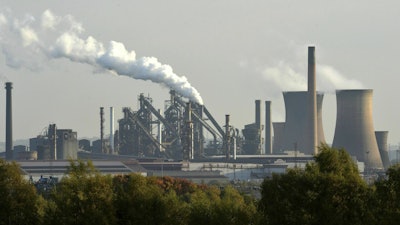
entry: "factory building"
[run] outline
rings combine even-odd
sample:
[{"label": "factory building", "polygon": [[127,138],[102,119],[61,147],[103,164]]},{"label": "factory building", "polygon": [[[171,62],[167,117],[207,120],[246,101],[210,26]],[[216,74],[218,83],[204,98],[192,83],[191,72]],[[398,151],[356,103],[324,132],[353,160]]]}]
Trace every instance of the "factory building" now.
[{"label": "factory building", "polygon": [[47,133],[30,139],[30,151],[37,151],[37,158],[40,160],[58,160],[77,159],[78,146],[77,133],[69,129],[57,129],[55,124],[50,124]]},{"label": "factory building", "polygon": [[[232,167],[225,173],[237,177],[239,171],[247,176],[261,173],[288,167],[283,162],[292,164],[296,167],[312,160],[312,156],[316,154],[318,145],[326,142],[322,121],[322,113],[323,93],[316,93],[315,47],[308,47],[308,91],[283,92],[286,113],[284,122],[272,122],[271,117],[271,101],[265,101],[265,125],[262,124],[261,100],[255,100],[255,123],[248,124],[241,130],[230,124],[230,115],[225,115],[225,123],[222,127],[214,118],[205,105],[185,100],[173,90],[170,91],[170,98],[166,101],[163,109],[155,109],[152,98],[140,94],[138,98],[139,105],[137,111],[127,107],[122,109],[123,115],[117,122],[118,129],[114,131],[114,108],[110,106],[110,136],[105,138],[104,125],[104,107],[100,107],[100,139],[92,142],[92,147],[89,140],[77,140],[77,133],[70,129],[58,129],[55,124],[50,124],[46,132],[30,140],[30,149],[17,146],[13,147],[12,138],[11,83],[6,84],[7,95],[6,124],[6,156],[8,160],[11,154],[13,159],[26,160],[36,159],[53,161],[58,160],[75,159],[81,157],[88,159],[139,160],[142,166],[149,162],[148,166],[155,167],[152,173],[157,174],[159,167],[163,168],[170,163],[174,165],[178,160],[180,163],[179,170],[175,175],[187,176],[187,174],[178,172],[190,169],[190,165],[186,167],[186,163],[201,163],[202,169],[213,170],[231,163]],[[345,149],[368,169],[387,168],[389,164],[387,155],[387,132],[374,132],[372,117],[372,90],[341,90],[336,92],[337,98],[337,117],[333,147]],[[247,163],[255,163],[254,169],[244,170]],[[265,127],[265,136],[261,135]],[[217,173],[211,175],[220,178]],[[241,169],[236,168],[240,165]]]},{"label": "factory building", "polygon": [[[140,103],[139,109],[135,111],[130,108],[123,108],[123,118],[118,120],[119,128],[116,132],[115,138],[116,152],[122,155],[133,155],[139,157],[160,157],[189,160],[198,157],[203,157],[208,154],[226,154],[227,146],[226,133],[215,120],[205,106],[192,102],[187,103],[174,91],[170,91],[171,99],[165,102],[165,109],[163,114],[152,105],[152,99],[141,94],[138,99]],[[213,138],[209,140],[209,144],[205,146],[206,141],[204,132],[210,133]],[[232,154],[229,151],[228,155]]]},{"label": "factory building", "polygon": [[72,129],[57,129],[57,159],[77,159],[78,143],[77,136],[77,132],[72,131]]},{"label": "factory building", "polygon": [[91,151],[91,144],[90,140],[84,139],[80,139],[78,142],[79,149],[85,151]]},{"label": "factory building", "polygon": [[242,131],[244,139],[243,148],[243,154],[252,155],[256,155],[261,154],[262,150],[263,139],[262,138],[262,131],[263,127],[261,124],[261,100],[256,100],[255,103],[255,122],[251,124],[247,124]]}]

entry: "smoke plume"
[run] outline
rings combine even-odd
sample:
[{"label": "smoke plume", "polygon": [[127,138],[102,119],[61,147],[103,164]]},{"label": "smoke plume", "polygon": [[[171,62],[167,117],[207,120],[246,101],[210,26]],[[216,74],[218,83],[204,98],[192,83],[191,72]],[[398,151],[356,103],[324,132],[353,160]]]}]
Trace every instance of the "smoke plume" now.
[{"label": "smoke plume", "polygon": [[[298,91],[307,90],[307,76],[306,71],[302,72],[298,72],[291,66],[286,63],[281,62],[277,65],[272,67],[268,67],[262,70],[263,78],[272,83],[282,91]],[[339,89],[364,89],[363,84],[359,81],[352,79],[347,78],[338,71],[331,66],[318,64],[316,69],[317,77],[317,88],[319,91],[335,93],[334,92]]]},{"label": "smoke plume", "polygon": [[95,38],[90,36],[84,38],[83,35],[84,30],[83,26],[70,15],[62,17],[54,15],[50,10],[46,10],[42,15],[39,21],[32,16],[28,15],[21,19],[13,18],[10,12],[0,12],[0,44],[8,66],[15,68],[25,67],[32,70],[37,70],[44,64],[43,61],[49,59],[62,58],[66,58],[72,61],[91,65],[97,68],[108,70],[115,74],[152,82],[160,84],[174,90],[182,96],[200,104],[204,104],[199,93],[188,81],[186,77],[175,74],[171,66],[160,63],[156,57],[146,57],[136,58],[136,52],[127,50],[123,43],[112,41],[106,46]]}]

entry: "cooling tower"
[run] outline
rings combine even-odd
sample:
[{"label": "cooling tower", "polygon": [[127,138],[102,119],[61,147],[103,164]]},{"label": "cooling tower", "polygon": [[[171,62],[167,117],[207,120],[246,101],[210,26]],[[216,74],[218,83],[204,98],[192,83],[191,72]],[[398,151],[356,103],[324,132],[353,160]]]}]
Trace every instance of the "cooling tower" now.
[{"label": "cooling tower", "polygon": [[387,169],[390,167],[390,163],[388,149],[388,145],[387,141],[388,137],[388,131],[375,131],[375,135],[378,147],[379,152],[381,157],[384,168]]},{"label": "cooling tower", "polygon": [[[283,92],[286,114],[286,120],[283,133],[282,141],[281,150],[286,151],[290,151],[297,150],[305,154],[311,155],[315,154],[314,149],[314,144],[309,141],[309,121],[308,92],[302,91],[297,92]],[[317,121],[317,143],[325,143],[325,139],[323,130],[322,119],[322,113],[323,93],[317,93],[317,116],[316,114]]]},{"label": "cooling tower", "polygon": [[5,86],[6,92],[6,147],[6,160],[12,160],[13,158],[13,147],[12,128],[12,83],[10,82],[6,82]]},{"label": "cooling tower", "polygon": [[309,108],[308,116],[308,132],[304,133],[306,134],[307,146],[310,146],[314,155],[318,154],[318,149],[317,147],[319,143],[318,141],[317,126],[318,128],[317,121],[317,105],[316,82],[316,74],[315,51],[315,47],[311,45],[308,49],[308,104]]},{"label": "cooling tower", "polygon": [[383,166],[374,132],[372,113],[372,100],[373,92],[370,88],[366,90],[340,90],[336,91],[337,105],[337,118],[333,142],[332,146],[336,148],[343,148],[349,152],[349,154],[356,157],[358,161],[364,162],[367,168],[383,168]]},{"label": "cooling tower", "polygon": [[285,124],[285,122],[274,122],[273,124],[272,122],[274,136],[273,137],[273,144],[272,151],[273,149],[273,154],[280,154],[284,152],[281,150],[283,135]]},{"label": "cooling tower", "polygon": [[264,153],[267,154],[272,154],[272,136],[271,117],[271,101],[265,101],[265,149]]}]

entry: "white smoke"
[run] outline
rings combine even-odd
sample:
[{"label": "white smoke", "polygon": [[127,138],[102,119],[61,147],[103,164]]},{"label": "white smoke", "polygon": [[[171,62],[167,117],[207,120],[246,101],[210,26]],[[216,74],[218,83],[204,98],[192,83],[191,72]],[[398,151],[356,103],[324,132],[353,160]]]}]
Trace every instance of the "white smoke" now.
[{"label": "white smoke", "polygon": [[[293,66],[283,62],[279,62],[276,66],[267,67],[262,70],[262,74],[263,78],[270,82],[277,87],[282,91],[302,91],[307,90],[307,73],[303,68],[303,72],[296,72]],[[339,89],[362,89],[364,88],[363,84],[359,81],[352,79],[347,78],[338,71],[331,66],[317,64],[316,67],[317,84],[317,88],[319,91],[335,93],[334,92]]]},{"label": "white smoke", "polygon": [[[111,41],[106,48],[103,43],[90,36],[83,38],[82,34],[84,30],[81,24],[71,16],[60,17],[53,14],[50,10],[46,10],[41,17],[40,24],[33,16],[28,16],[22,21],[0,13],[0,27],[2,31],[0,37],[2,51],[7,61],[7,65],[14,68],[25,67],[32,69],[37,69],[43,58],[66,58],[74,62],[84,63],[89,64],[95,67],[111,71],[116,74],[130,77],[135,79],[148,80],[165,86],[174,90],[182,96],[200,104],[204,104],[199,93],[188,81],[186,77],[175,74],[171,66],[160,63],[156,57],[148,57],[136,58],[136,53],[126,49],[123,43]],[[39,53],[43,54],[42,58],[34,56]]]},{"label": "white smoke", "polygon": [[317,65],[317,82],[321,89],[327,92],[334,92],[335,90],[342,89],[364,89],[364,85],[359,81],[352,79],[347,78],[335,69],[333,67],[326,65]]},{"label": "white smoke", "polygon": [[263,76],[267,81],[271,82],[276,86],[282,91],[299,91],[307,89],[307,82],[306,77],[297,72],[291,67],[285,63],[284,62],[280,62],[274,67],[269,67],[265,68],[262,72]]}]

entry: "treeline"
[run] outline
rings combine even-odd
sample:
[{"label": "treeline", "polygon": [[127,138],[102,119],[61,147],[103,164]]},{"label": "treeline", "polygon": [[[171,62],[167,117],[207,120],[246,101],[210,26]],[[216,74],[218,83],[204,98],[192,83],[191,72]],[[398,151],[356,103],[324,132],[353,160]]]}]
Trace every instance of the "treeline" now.
[{"label": "treeline", "polygon": [[235,189],[229,186],[221,189],[215,186],[198,185],[183,179],[176,179],[169,177],[145,177],[135,174],[123,176],[109,176],[98,173],[90,162],[76,161],[71,163],[68,173],[60,182],[49,191],[43,188],[38,192],[35,187],[22,177],[18,165],[0,160],[0,224],[66,224],[94,225],[111,224],[152,224],[156,225],[171,224],[177,225],[182,224],[202,224],[206,225],[221,224],[257,224],[257,213],[256,202],[252,198],[242,195]]},{"label": "treeline", "polygon": [[307,165],[305,169],[290,170],[285,174],[275,174],[272,178],[264,180],[261,189],[261,199],[257,201],[229,186],[222,189],[215,186],[198,185],[182,179],[148,177],[132,174],[125,176],[107,176],[99,174],[90,162],[75,161],[71,163],[68,174],[51,191],[45,190],[38,192],[32,184],[22,178],[18,164],[0,161],[0,224],[111,224],[157,224],[191,224],[195,225],[232,224],[265,224],[269,225],[302,224],[318,225],[331,224],[360,224],[364,225],[381,224],[386,225],[399,223],[400,215],[400,166],[396,165],[388,170],[386,178],[378,180],[370,186],[360,177],[356,165],[344,150],[335,150],[323,145],[314,162]]}]

